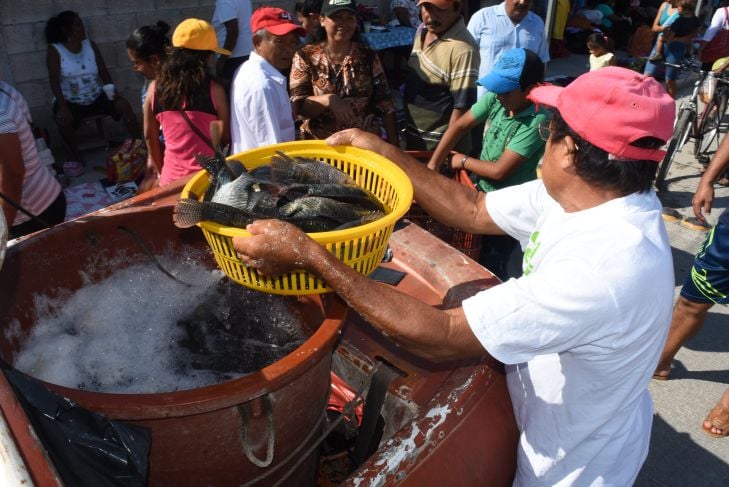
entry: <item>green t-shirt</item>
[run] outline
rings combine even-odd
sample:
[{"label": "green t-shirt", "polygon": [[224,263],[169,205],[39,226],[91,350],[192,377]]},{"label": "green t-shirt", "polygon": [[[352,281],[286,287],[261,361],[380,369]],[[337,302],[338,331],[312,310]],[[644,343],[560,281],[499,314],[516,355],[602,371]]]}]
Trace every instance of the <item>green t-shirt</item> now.
[{"label": "green t-shirt", "polygon": [[549,117],[549,113],[543,108],[536,110],[533,104],[511,118],[493,93],[488,92],[475,104],[471,108],[471,112],[478,122],[489,122],[484,134],[482,150],[480,159],[486,161],[498,161],[506,148],[524,157],[528,160],[513,171],[505,180],[495,181],[479,176],[477,184],[480,190],[486,192],[501,188],[520,184],[536,178],[536,167],[544,152],[545,143],[539,135],[538,125]]}]

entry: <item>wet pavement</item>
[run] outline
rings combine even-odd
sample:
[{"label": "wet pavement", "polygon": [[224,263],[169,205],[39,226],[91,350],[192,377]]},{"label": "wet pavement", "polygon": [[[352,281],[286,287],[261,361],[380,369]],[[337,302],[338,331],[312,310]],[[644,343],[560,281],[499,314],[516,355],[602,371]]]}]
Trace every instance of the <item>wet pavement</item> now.
[{"label": "wet pavement", "polygon": [[[679,351],[674,362],[670,381],[653,381],[649,386],[655,405],[655,411],[650,452],[636,483],[640,487],[682,487],[729,486],[729,437],[720,439],[712,438],[702,433],[701,422],[729,385],[729,306],[716,305],[710,311],[702,330]],[[699,179],[701,166],[692,156],[692,147],[689,142],[675,158],[667,178],[668,188],[658,195],[666,207],[675,208],[683,218],[692,216],[691,201]],[[693,256],[704,239],[705,233],[686,227],[679,220],[665,223],[673,250],[676,281],[676,297],[686,276],[690,271]],[[587,56],[573,55],[550,62],[547,69],[547,77],[563,75],[577,75],[587,71]],[[716,185],[713,215],[715,219],[729,204],[729,188]],[[693,79],[679,80],[679,95],[683,97],[689,95],[693,85]],[[650,290],[646,290],[645,299],[650,299]]]}]

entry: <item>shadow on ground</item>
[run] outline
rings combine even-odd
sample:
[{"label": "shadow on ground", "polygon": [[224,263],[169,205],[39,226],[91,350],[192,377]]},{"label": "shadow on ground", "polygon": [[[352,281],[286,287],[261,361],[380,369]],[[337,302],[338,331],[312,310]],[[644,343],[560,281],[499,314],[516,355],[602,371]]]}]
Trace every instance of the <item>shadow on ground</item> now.
[{"label": "shadow on ground", "polygon": [[[686,479],[686,468],[691,470],[692,487],[725,487],[727,483],[727,471],[726,460],[719,458],[694,442],[687,433],[678,432],[658,415],[654,415],[651,445],[661,445],[661,455],[649,454],[648,458],[635,483],[635,487],[659,487],[675,486],[688,487],[677,482],[677,479]],[[701,421],[697,420],[696,427],[700,428]],[[715,441],[727,441],[727,439],[718,439]]]}]

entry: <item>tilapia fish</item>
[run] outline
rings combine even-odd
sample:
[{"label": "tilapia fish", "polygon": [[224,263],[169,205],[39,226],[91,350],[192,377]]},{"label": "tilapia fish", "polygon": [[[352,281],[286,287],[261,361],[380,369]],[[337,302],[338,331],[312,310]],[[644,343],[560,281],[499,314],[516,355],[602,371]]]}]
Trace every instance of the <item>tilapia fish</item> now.
[{"label": "tilapia fish", "polygon": [[216,192],[224,185],[232,181],[245,172],[245,167],[237,161],[226,161],[224,155],[219,151],[213,156],[209,156],[201,154],[196,154],[195,158],[199,165],[209,173],[210,177],[210,183],[204,197],[204,201],[209,201]]},{"label": "tilapia fish", "polygon": [[236,162],[243,170],[237,170],[220,155],[216,157],[198,156],[198,162],[210,173],[210,185],[202,201],[190,198],[181,200],[176,207],[173,216],[174,223],[180,227],[190,227],[202,221],[214,221],[222,225],[243,228],[253,221],[259,219],[275,218],[290,222],[307,232],[321,232],[352,227],[374,221],[384,216],[384,208],[375,196],[357,185],[354,180],[343,172],[324,162],[298,157],[292,158],[278,151],[271,159],[271,164],[259,167],[249,172],[241,164]]},{"label": "tilapia fish", "polygon": [[344,185],[356,185],[355,181],[345,173],[325,162],[306,158],[298,157],[292,158],[279,151],[271,159],[271,179],[276,182],[293,183],[337,184]]}]

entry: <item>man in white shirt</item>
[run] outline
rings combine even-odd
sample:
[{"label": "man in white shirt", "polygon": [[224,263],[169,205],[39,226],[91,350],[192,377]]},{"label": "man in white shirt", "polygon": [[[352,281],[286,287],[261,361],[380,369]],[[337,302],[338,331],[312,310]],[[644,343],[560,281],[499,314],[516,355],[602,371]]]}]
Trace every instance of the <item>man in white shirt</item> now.
[{"label": "man in white shirt", "polygon": [[[483,8],[472,15],[468,23],[467,28],[479,47],[480,62],[478,78],[482,78],[491,72],[497,59],[506,51],[513,48],[524,48],[535,52],[545,64],[550,60],[549,53],[549,43],[545,36],[545,26],[541,18],[529,10],[532,0],[506,0],[501,4]],[[477,86],[477,98],[480,99],[486,91],[483,87]]]},{"label": "man in white shirt", "polygon": [[294,140],[295,132],[291,103],[288,95],[286,77],[280,72],[289,68],[298,45],[300,36],[306,35],[305,30],[294,22],[290,14],[280,8],[262,7],[253,12],[250,25],[253,36],[254,50],[247,61],[239,68],[234,77],[231,92],[232,107],[231,126],[232,149],[234,153],[265,145]]},{"label": "man in white shirt", "polygon": [[232,240],[242,261],[268,276],[303,268],[321,278],[366,320],[412,352],[434,361],[473,359],[487,353],[504,363],[519,434],[515,486],[632,486],[648,453],[653,407],[647,387],[663,347],[671,317],[674,281],[671,250],[661,215],[663,209],[651,186],[659,162],[666,153],[658,149],[672,134],[676,104],[657,81],[624,68],[608,67],[581,75],[567,87],[537,86],[528,95],[535,104],[554,107],[554,117],[540,126],[540,134],[547,141],[541,179],[487,193],[475,192],[436,172],[375,136],[353,128],[333,135],[326,141],[332,145],[348,144],[379,153],[399,165],[411,177],[416,201],[439,222],[473,233],[513,235],[525,246],[524,275],[476,294],[456,308],[442,310],[361,275],[292,225],[276,220],[260,220],[246,227],[252,236]]},{"label": "man in white shirt", "polygon": [[216,73],[224,86],[228,89],[236,69],[247,60],[252,49],[250,23],[252,7],[250,0],[216,0],[212,23],[215,28],[219,45],[232,52],[228,56],[220,55],[216,64]]}]

